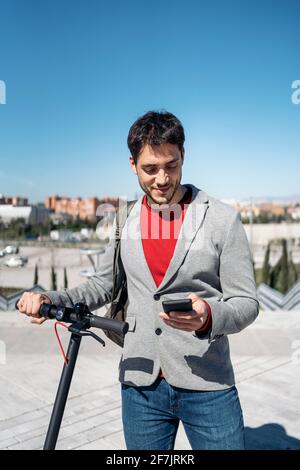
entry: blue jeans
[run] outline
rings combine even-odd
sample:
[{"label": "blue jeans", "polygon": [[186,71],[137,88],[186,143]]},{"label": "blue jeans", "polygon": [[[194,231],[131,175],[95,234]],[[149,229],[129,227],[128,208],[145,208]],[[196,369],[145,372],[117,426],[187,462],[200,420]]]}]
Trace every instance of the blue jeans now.
[{"label": "blue jeans", "polygon": [[244,449],[244,426],[242,412],[237,390],[235,386],[223,390],[213,391],[195,391],[174,387],[168,384],[165,379],[158,378],[154,384],[148,387],[137,387],[122,384],[122,413],[125,441],[128,450],[144,449],[151,450],[173,450],[179,423],[181,420],[192,450],[208,449],[227,450],[231,449],[240,450]]}]

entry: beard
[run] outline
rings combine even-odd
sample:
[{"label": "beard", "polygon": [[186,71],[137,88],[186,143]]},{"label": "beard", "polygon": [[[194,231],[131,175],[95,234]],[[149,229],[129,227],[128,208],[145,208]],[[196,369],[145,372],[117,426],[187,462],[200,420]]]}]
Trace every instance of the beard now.
[{"label": "beard", "polygon": [[166,194],[160,196],[158,195],[153,194],[153,189],[151,190],[146,186],[141,183],[140,178],[139,180],[139,184],[141,188],[149,199],[150,202],[160,205],[167,204],[169,204],[172,200],[177,190],[180,185],[180,177],[173,186],[172,183]]}]

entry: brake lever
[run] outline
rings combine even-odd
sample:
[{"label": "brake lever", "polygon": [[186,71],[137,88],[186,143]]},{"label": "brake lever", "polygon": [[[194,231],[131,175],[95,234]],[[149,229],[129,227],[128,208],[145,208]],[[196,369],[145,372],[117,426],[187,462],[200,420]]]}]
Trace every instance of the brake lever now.
[{"label": "brake lever", "polygon": [[81,330],[77,327],[75,326],[79,324],[74,324],[76,325],[71,325],[68,327],[68,331],[82,337],[85,336],[90,336],[94,338],[97,342],[98,341],[104,348],[106,344],[105,343],[101,338],[94,333],[90,331],[85,330]]}]

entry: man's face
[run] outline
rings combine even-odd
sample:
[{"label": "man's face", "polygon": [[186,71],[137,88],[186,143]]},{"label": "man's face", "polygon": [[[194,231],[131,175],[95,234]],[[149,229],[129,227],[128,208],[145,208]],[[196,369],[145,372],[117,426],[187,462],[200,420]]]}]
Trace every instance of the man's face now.
[{"label": "man's face", "polygon": [[157,204],[171,204],[180,190],[180,183],[182,175],[182,169],[184,150],[182,151],[182,155],[177,145],[168,143],[155,146],[145,145],[139,155],[136,166],[131,155],[130,162],[132,170],[138,177],[139,183],[142,189],[150,199]]}]

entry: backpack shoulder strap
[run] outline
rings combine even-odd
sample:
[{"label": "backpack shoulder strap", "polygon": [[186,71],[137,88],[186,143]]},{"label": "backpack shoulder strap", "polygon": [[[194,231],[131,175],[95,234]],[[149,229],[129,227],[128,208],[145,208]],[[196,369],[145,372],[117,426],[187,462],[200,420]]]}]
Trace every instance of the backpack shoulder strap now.
[{"label": "backpack shoulder strap", "polygon": [[117,210],[116,217],[116,240],[120,241],[122,233],[122,231],[126,222],[127,218],[137,200],[127,201],[127,205],[125,205],[119,210]]},{"label": "backpack shoulder strap", "polygon": [[122,207],[120,211],[118,210],[116,214],[116,224],[115,245],[113,265],[113,279],[112,298],[111,296],[112,302],[116,298],[117,290],[117,281],[119,286],[122,280],[122,279],[117,279],[118,275],[118,273],[121,273],[123,279],[125,277],[124,269],[118,272],[118,263],[120,256],[120,244],[122,232],[128,216],[133,207],[137,200],[132,201],[128,201],[127,204]]}]

